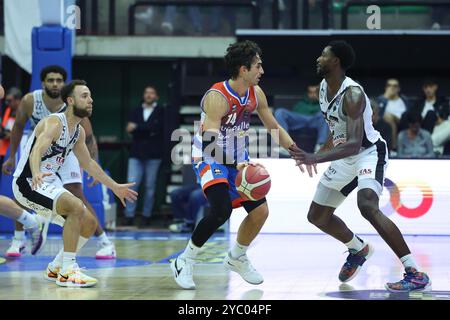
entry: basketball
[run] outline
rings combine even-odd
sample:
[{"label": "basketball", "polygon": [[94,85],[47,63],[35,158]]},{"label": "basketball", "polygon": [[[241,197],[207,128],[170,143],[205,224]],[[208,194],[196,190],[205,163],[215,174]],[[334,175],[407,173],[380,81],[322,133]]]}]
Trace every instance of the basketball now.
[{"label": "basketball", "polygon": [[237,189],[241,197],[245,198],[249,200],[254,201],[264,198],[268,193],[270,189],[271,185],[271,179],[269,174],[265,168],[261,165],[257,164],[250,164],[240,171],[237,176],[235,181]]}]

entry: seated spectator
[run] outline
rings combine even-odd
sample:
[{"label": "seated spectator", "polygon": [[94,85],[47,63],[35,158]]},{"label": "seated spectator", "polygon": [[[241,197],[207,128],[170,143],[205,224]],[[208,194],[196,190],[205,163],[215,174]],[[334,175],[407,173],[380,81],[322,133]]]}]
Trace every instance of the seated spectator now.
[{"label": "seated spectator", "polygon": [[376,98],[380,108],[380,116],[391,126],[392,132],[392,148],[395,150],[397,147],[397,134],[399,130],[399,123],[401,118],[403,114],[408,108],[407,100],[400,95],[400,85],[398,80],[392,78],[387,80],[384,94]]},{"label": "seated spectator", "polygon": [[441,155],[450,155],[450,128],[449,111],[449,106],[446,102],[445,104],[441,104],[437,106],[436,110],[437,114],[437,120],[433,132],[431,136],[435,153]]},{"label": "seated spectator", "polygon": [[401,131],[398,136],[398,156],[401,157],[413,157],[411,158],[434,157],[433,146],[431,136],[429,132],[423,129],[421,129],[420,125],[422,118],[420,114],[416,112],[409,111],[406,117],[408,124],[408,129]]},{"label": "seated spectator", "polygon": [[431,133],[433,132],[433,129],[436,123],[437,117],[436,110],[438,105],[443,104],[447,104],[445,97],[438,97],[437,95],[438,85],[436,80],[430,78],[425,80],[422,88],[424,95],[423,99],[419,100],[418,103],[413,106],[412,110],[421,114],[423,121],[422,119],[421,127]]},{"label": "seated spectator", "polygon": [[371,103],[372,113],[372,120],[374,128],[378,131],[379,131],[383,139],[386,141],[389,152],[392,150],[392,131],[391,127],[383,118],[379,116],[379,107],[377,102],[373,99],[370,100]]},{"label": "seated spectator", "polygon": [[[307,95],[303,97],[293,106],[292,111],[284,108],[279,108],[275,110],[274,115],[281,127],[282,127],[287,131],[297,130],[303,128],[313,128],[317,130],[318,134],[316,145],[316,150],[323,144],[325,143],[328,137],[329,130],[326,122],[320,109],[318,94],[319,86],[311,84],[307,88]],[[284,150],[285,149],[280,149],[281,154]]]},{"label": "seated spectator", "polygon": [[208,204],[206,197],[204,195],[200,184],[195,183],[183,186],[174,190],[170,194],[172,211],[174,219],[172,224],[169,227],[169,231],[174,232],[189,233],[193,231],[195,226],[199,210]]}]

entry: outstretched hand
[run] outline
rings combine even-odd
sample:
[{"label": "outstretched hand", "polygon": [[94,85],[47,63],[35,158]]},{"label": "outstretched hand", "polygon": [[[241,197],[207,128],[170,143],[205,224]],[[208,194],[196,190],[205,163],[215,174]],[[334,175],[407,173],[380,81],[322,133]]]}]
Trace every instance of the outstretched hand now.
[{"label": "outstretched hand", "polygon": [[304,173],[306,169],[302,166],[305,165],[307,171],[309,176],[313,178],[313,173],[317,174],[317,165],[315,157],[315,155],[313,154],[308,153],[301,149],[300,149],[295,143],[288,148],[289,152],[291,156],[296,162],[296,166],[298,166],[301,172]]},{"label": "outstretched hand", "polygon": [[31,184],[32,190],[36,190],[37,188],[41,187],[42,183],[44,182],[43,178],[47,177],[52,175],[53,174],[48,172],[46,173],[39,172],[38,174],[32,177],[32,186]]},{"label": "outstretched hand", "polygon": [[126,207],[126,203],[125,200],[129,201],[130,202],[135,202],[137,199],[138,193],[130,188],[131,186],[135,185],[135,181],[131,183],[121,184],[117,184],[112,190],[114,193],[120,200],[123,206]]}]

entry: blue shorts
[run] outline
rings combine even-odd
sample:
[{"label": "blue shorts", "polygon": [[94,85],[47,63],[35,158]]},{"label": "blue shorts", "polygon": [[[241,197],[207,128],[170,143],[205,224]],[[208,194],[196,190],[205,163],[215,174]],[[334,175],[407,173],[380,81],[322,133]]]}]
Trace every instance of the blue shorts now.
[{"label": "blue shorts", "polygon": [[237,175],[239,171],[237,169],[220,164],[214,163],[209,164],[203,161],[196,164],[192,164],[197,177],[198,183],[201,184],[203,191],[204,191],[209,187],[215,184],[221,183],[225,183],[228,185],[230,198],[232,202],[232,207],[235,208],[241,207],[241,202],[248,201],[248,199],[242,198],[238,192],[236,188],[235,181]]}]

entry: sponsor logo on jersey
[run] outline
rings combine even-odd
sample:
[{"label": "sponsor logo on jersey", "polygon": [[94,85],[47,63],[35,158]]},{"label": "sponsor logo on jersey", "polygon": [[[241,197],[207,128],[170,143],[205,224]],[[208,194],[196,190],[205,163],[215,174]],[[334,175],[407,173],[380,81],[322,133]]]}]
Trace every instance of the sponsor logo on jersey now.
[{"label": "sponsor logo on jersey", "polygon": [[56,161],[57,164],[62,165],[64,164],[65,158],[63,157],[57,156],[55,161]]},{"label": "sponsor logo on jersey", "polygon": [[359,171],[359,175],[368,175],[372,174],[372,169],[362,169]]}]

